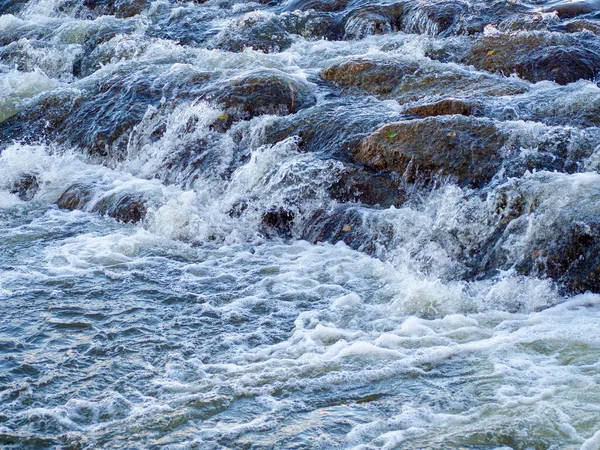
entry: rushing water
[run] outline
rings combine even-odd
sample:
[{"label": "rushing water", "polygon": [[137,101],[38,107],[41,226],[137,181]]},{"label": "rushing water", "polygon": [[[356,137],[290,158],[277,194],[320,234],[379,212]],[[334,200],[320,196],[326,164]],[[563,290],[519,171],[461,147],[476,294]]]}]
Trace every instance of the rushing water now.
[{"label": "rushing water", "polygon": [[[588,292],[593,270],[581,287],[566,275],[522,269],[544,243],[583,227],[592,237],[600,214],[600,127],[600,90],[591,77],[569,79],[579,62],[538,75],[536,64],[515,68],[523,77],[493,71],[460,53],[472,40],[523,29],[537,38],[578,39],[586,51],[597,47],[599,2],[443,1],[405,2],[402,18],[388,19],[398,4],[390,1],[151,1],[0,0],[0,444],[3,448],[334,449],[600,449],[600,295]],[[431,182],[409,182],[353,162],[347,149],[384,124],[407,119],[406,109],[450,97],[474,101],[480,118],[520,143],[503,154],[503,163],[476,185],[442,176]],[[414,67],[413,76],[388,90],[381,76],[372,87],[351,80],[348,90],[323,79],[323,70],[349,61],[373,61],[386,67]],[[234,94],[261,105],[257,111],[232,106],[221,94],[258,78],[258,90]],[[576,247],[598,250],[597,241],[577,240]],[[383,183],[370,200],[358,192]],[[335,193],[340,184],[358,183],[359,189]]]}]

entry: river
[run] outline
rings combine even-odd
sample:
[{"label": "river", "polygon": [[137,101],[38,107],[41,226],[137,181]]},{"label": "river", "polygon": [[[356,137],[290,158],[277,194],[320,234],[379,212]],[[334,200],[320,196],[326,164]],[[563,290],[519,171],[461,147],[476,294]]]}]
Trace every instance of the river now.
[{"label": "river", "polygon": [[0,447],[8,449],[523,449],[600,449],[600,148],[600,92],[595,77],[600,71],[600,5],[594,1],[569,2],[458,0],[276,0],[268,3],[237,0],[178,1],[0,0]]}]

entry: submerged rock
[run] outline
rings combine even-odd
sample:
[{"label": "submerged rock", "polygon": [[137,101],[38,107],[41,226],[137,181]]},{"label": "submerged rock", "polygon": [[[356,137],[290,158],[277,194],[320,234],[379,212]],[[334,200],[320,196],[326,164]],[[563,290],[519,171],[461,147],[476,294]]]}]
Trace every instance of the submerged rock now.
[{"label": "submerged rock", "polygon": [[78,10],[77,15],[86,18],[93,18],[105,15],[113,15],[119,18],[126,18],[135,16],[141,13],[145,10],[149,8],[151,4],[151,0],[118,0],[114,1],[104,0],[84,0],[82,5],[83,7]]},{"label": "submerged rock", "polygon": [[353,249],[371,254],[376,254],[379,248],[391,242],[394,232],[392,226],[387,223],[380,223],[370,218],[368,209],[356,206],[342,205],[331,211],[321,209],[316,211],[305,223],[301,232],[301,238],[313,243],[322,242],[336,243],[341,241]]},{"label": "submerged rock", "polygon": [[456,34],[466,29],[461,22],[469,7],[467,3],[457,0],[443,0],[438,2],[412,1],[401,1],[390,4],[374,6],[370,5],[353,10],[346,16],[345,37],[359,39],[368,35],[389,33],[399,31],[407,33],[424,34],[435,36],[440,35]]},{"label": "submerged rock", "polygon": [[206,74],[192,70],[182,72],[170,71],[166,74],[154,71],[150,67],[132,72],[122,68],[97,80],[93,80],[82,85],[82,89],[62,89],[43,94],[35,98],[19,113],[0,123],[0,131],[6,139],[0,145],[16,140],[23,142],[42,142],[51,141],[81,149],[90,155],[118,159],[124,156],[131,131],[138,125],[150,107],[170,109],[174,104],[198,97],[208,80]]},{"label": "submerged rock", "polygon": [[[559,284],[563,293],[574,294],[590,291],[600,293],[600,212],[594,203],[598,197],[600,184],[597,175],[583,174],[566,175],[546,173],[528,175],[523,179],[513,179],[491,195],[496,209],[496,228],[487,241],[475,250],[471,262],[479,276],[492,275],[501,270],[515,269],[520,274],[551,278]],[[556,191],[565,192],[560,198],[556,196]]]},{"label": "submerged rock", "polygon": [[295,215],[292,211],[280,207],[263,213],[262,218],[262,229],[263,233],[270,237],[277,236],[289,238],[292,237],[292,233]]},{"label": "submerged rock", "polygon": [[118,221],[126,223],[137,223],[143,220],[147,214],[147,209],[144,198],[140,194],[116,193],[101,198],[91,209],[91,212],[96,212],[109,217],[113,218]]},{"label": "submerged rock", "polygon": [[15,183],[13,183],[9,189],[9,192],[18,196],[20,200],[27,201],[32,200],[39,189],[39,184],[38,179],[36,175],[31,173],[27,173],[22,175]]},{"label": "submerged rock", "polygon": [[77,183],[66,190],[56,202],[57,206],[62,209],[75,210],[84,210],[101,214],[113,218],[118,221],[126,223],[137,223],[143,220],[147,211],[146,202],[141,194],[131,193],[116,193],[104,195],[92,185]]},{"label": "submerged rock", "polygon": [[329,188],[330,197],[340,202],[356,202],[372,206],[376,205],[385,208],[392,206],[399,206],[406,202],[408,198],[408,194],[404,188],[401,178],[395,174],[377,172],[358,165],[347,164],[338,176],[338,180]]},{"label": "submerged rock", "polygon": [[598,133],[559,127],[547,127],[540,125],[526,125],[521,122],[501,122],[485,118],[459,115],[441,115],[420,119],[406,120],[385,125],[363,140],[353,155],[355,159],[373,169],[396,172],[408,183],[421,183],[430,184],[437,181],[439,177],[448,178],[462,186],[479,188],[485,185],[502,169],[502,177],[518,177],[529,171],[547,170],[572,173],[581,170],[585,159],[592,154],[597,144]]},{"label": "submerged rock", "polygon": [[275,53],[283,51],[292,44],[292,40],[290,36],[281,26],[277,17],[260,12],[252,12],[232,22],[216,36],[212,40],[210,44],[211,47],[233,52],[241,52],[248,47],[268,53]]}]

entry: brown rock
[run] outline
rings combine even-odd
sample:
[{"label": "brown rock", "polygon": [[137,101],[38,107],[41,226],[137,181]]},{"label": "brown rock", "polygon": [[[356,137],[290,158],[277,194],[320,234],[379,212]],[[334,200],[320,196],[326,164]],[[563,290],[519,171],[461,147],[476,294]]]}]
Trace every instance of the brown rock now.
[{"label": "brown rock", "polygon": [[409,108],[404,111],[407,114],[411,114],[426,117],[445,115],[454,115],[456,114],[466,116],[472,115],[474,111],[473,105],[457,99],[446,99],[438,102]]},{"label": "brown rock", "polygon": [[357,88],[368,93],[380,94],[381,95],[391,94],[408,75],[415,73],[419,68],[419,64],[412,62],[382,62],[356,59],[329,67],[322,72],[322,77],[326,80],[331,81],[342,87],[350,87]]},{"label": "brown rock", "polygon": [[94,190],[92,186],[84,185],[78,183],[68,188],[56,202],[57,206],[61,209],[73,210],[82,209],[91,201],[94,196]]},{"label": "brown rock", "polygon": [[477,68],[507,76],[515,73],[523,79],[535,82],[546,80],[555,82],[559,84],[565,84],[582,79],[592,79],[600,69],[600,40],[589,33],[567,34],[543,32],[519,32],[486,36],[476,40],[465,57],[461,58],[460,62],[476,66]]},{"label": "brown rock", "polygon": [[265,114],[284,115],[295,113],[304,108],[315,104],[316,100],[308,85],[300,82],[282,72],[274,70],[262,70],[241,78],[233,79],[222,85],[211,89],[205,97],[208,100],[221,105],[225,108],[225,113],[215,125],[216,129],[226,129],[233,123],[240,120],[248,120],[254,117]]},{"label": "brown rock", "polygon": [[438,175],[452,177],[461,185],[481,186],[490,180],[499,168],[501,163],[501,150],[508,137],[497,128],[493,121],[460,116],[441,116],[416,120],[399,122],[385,125],[363,140],[354,158],[372,168],[396,172],[404,176],[409,183],[419,180],[430,182]]},{"label": "brown rock", "polygon": [[525,92],[528,88],[524,82],[486,74],[468,72],[458,69],[452,65],[429,61],[418,62],[414,61],[390,60],[383,61],[362,59],[351,59],[351,60],[336,64],[324,70],[321,75],[325,80],[333,82],[342,88],[353,92],[377,96],[381,98],[395,98],[401,103],[419,101],[425,97],[432,98],[439,97],[441,101],[451,93],[456,97],[471,97],[512,95]]}]

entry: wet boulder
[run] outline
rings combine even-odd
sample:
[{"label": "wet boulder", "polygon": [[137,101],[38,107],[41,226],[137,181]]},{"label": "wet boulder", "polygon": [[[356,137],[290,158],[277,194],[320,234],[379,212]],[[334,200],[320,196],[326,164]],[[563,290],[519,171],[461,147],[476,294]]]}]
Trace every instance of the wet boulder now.
[{"label": "wet boulder", "polygon": [[126,223],[137,223],[144,219],[147,211],[146,201],[141,195],[133,193],[109,193],[107,196],[94,186],[81,183],[77,183],[68,188],[61,196],[56,203],[60,209],[75,210],[83,210],[98,213],[112,218],[118,221]]},{"label": "wet boulder", "polygon": [[281,27],[289,33],[299,35],[307,39],[314,39],[337,40],[341,39],[343,34],[343,20],[340,16],[333,13],[323,12],[312,10],[302,12],[298,11],[286,12],[278,16],[278,20]]},{"label": "wet boulder", "polygon": [[325,101],[311,108],[302,110],[293,116],[283,117],[269,124],[265,129],[263,143],[268,144],[281,141],[292,136],[296,136],[300,150],[304,152],[312,152],[346,162],[350,162],[353,151],[359,146],[362,139],[370,134],[383,124],[400,119],[402,115],[392,109],[382,109],[379,101],[368,98],[357,98],[351,102],[337,98],[329,101]]},{"label": "wet boulder", "polygon": [[324,12],[338,12],[344,10],[351,2],[351,0],[291,0],[285,4],[285,9],[288,11],[293,11],[297,10],[304,11],[312,10]]},{"label": "wet boulder", "polygon": [[407,201],[408,195],[400,177],[396,174],[392,173],[378,172],[364,167],[360,165],[350,164],[346,164],[337,176],[337,181],[331,185],[328,190],[330,195],[333,199],[343,203],[353,202],[373,206],[379,206],[385,208],[392,206],[398,207]]},{"label": "wet boulder", "polygon": [[84,0],[82,5],[77,11],[77,16],[84,18],[95,18],[104,15],[113,15],[119,18],[127,18],[135,16],[141,13],[150,7],[151,1],[149,0],[118,0],[114,1],[104,0]]},{"label": "wet boulder", "polygon": [[417,61],[392,59],[382,60],[355,58],[328,67],[321,74],[322,78],[335,84],[346,91],[356,94],[373,95],[383,99],[395,98],[401,103],[420,101],[424,98],[434,101],[447,99],[449,91],[458,99],[467,98],[478,98],[482,96],[506,96],[524,92],[529,88],[524,82],[488,74],[471,72],[459,69],[455,66],[425,59]]},{"label": "wet boulder", "polygon": [[120,193],[115,193],[103,197],[91,208],[91,212],[96,212],[114,219],[120,222],[127,223],[137,223],[143,220],[146,216],[147,210],[145,199],[140,194]]},{"label": "wet boulder", "polygon": [[91,202],[94,197],[95,193],[93,186],[80,183],[77,183],[68,188],[59,198],[56,203],[60,209],[66,209],[71,211],[76,210],[83,210],[86,205]]},{"label": "wet boulder", "polygon": [[280,52],[286,49],[291,45],[293,41],[290,35],[281,26],[277,17],[263,12],[251,12],[239,19],[233,21],[224,29],[215,36],[210,42],[209,47],[232,52],[242,52],[247,47],[267,53],[275,53]]},{"label": "wet boulder", "polygon": [[469,10],[469,4],[463,1],[451,0],[443,0],[433,2],[429,1],[413,2],[408,2],[402,22],[401,28],[405,33],[422,34],[426,34],[434,36],[441,35],[457,34],[461,32],[461,21]]},{"label": "wet boulder", "polygon": [[60,132],[66,128],[72,112],[83,104],[84,99],[80,92],[69,90],[58,90],[42,94],[32,101],[20,112],[0,123],[0,135],[2,139],[0,146],[7,145],[13,141],[33,143],[41,142],[46,138],[51,138],[62,144],[68,139]]},{"label": "wet boulder", "polygon": [[330,81],[344,88],[354,88],[368,93],[372,93],[384,96],[392,94],[395,89],[402,83],[405,78],[419,70],[419,64],[411,61],[375,61],[364,59],[355,59],[331,66],[323,71],[321,75],[323,79]]},{"label": "wet boulder", "polygon": [[576,174],[570,175],[546,172],[542,172],[517,179],[512,179],[492,194],[490,202],[496,215],[496,231],[473,252],[470,264],[474,267],[478,277],[492,276],[500,271],[512,269],[521,274],[553,279],[565,294],[575,294],[589,291],[600,293],[600,211],[596,205],[600,189],[600,180],[597,174]]},{"label": "wet boulder", "polygon": [[[600,294],[600,245],[600,217],[592,217],[590,221],[573,223],[562,232],[560,239],[548,243],[546,248],[534,250],[531,254],[531,261],[532,271],[543,273],[563,286],[566,292],[574,294],[589,291]],[[522,265],[521,269],[527,271],[529,264]]]},{"label": "wet boulder", "polygon": [[469,9],[469,5],[465,2],[457,0],[443,0],[435,2],[423,1],[402,1],[384,5],[369,5],[355,9],[346,15],[345,26],[345,38],[350,39],[360,39],[372,34],[384,34],[399,31],[414,34],[426,34],[431,36],[457,34],[464,30],[463,18]]},{"label": "wet boulder", "polygon": [[50,78],[55,78],[67,81],[71,81],[73,73],[73,69],[77,62],[81,53],[81,46],[74,44],[65,45],[33,40],[21,39],[4,46],[0,46],[0,61],[5,65],[16,69],[22,72],[32,72],[37,70],[41,71]]},{"label": "wet boulder", "polygon": [[597,21],[581,19],[571,20],[567,22],[560,28],[568,33],[575,33],[584,31],[588,31],[596,35],[600,35],[600,25]]},{"label": "wet boulder", "polygon": [[316,103],[316,99],[311,91],[310,86],[306,83],[275,69],[271,70],[260,70],[238,78],[231,79],[216,86],[212,86],[203,96],[204,99],[224,108],[225,112],[214,125],[216,130],[225,130],[235,122],[267,114],[282,116],[295,113]]},{"label": "wet boulder", "polygon": [[157,109],[170,109],[173,104],[196,99],[207,83],[207,74],[193,70],[170,70],[165,73],[155,67],[149,66],[133,72],[127,68],[120,68],[97,79],[88,80],[78,89],[64,89],[52,91],[35,98],[18,114],[0,123],[0,131],[6,138],[6,142],[13,140],[28,142],[52,141],[78,148],[91,155],[99,157],[122,158],[126,151],[130,135],[135,126],[139,124],[150,106]]},{"label": "wet boulder", "polygon": [[39,184],[38,179],[36,175],[31,173],[24,174],[9,187],[9,192],[16,195],[23,201],[28,201],[32,200],[39,189]]},{"label": "wet boulder", "polygon": [[261,230],[266,236],[271,237],[278,236],[280,237],[291,238],[292,234],[295,216],[294,212],[285,208],[280,207],[278,208],[272,209],[263,213],[261,221],[262,225]]},{"label": "wet boulder", "polygon": [[355,9],[345,16],[344,29],[344,39],[361,39],[370,35],[382,35],[400,31],[402,26],[402,18],[405,11],[405,2],[400,2],[389,5],[381,6],[375,6],[369,5],[362,8]]},{"label": "wet boulder", "polygon": [[567,84],[581,79],[592,80],[600,70],[600,39],[590,33],[577,33],[569,34],[542,32],[518,32],[516,33],[501,33],[483,37],[476,40],[464,56],[459,58],[459,62],[465,63],[487,71],[507,76],[515,73],[521,78],[529,81],[536,82],[547,80],[562,84]]},{"label": "wet boulder", "polygon": [[494,121],[456,115],[433,117],[422,119],[397,122],[383,126],[363,141],[354,155],[355,159],[374,169],[400,173],[410,184],[419,180],[433,181],[437,176],[449,177],[455,180],[461,185],[479,187],[485,184],[495,175],[502,163],[502,148],[508,139],[507,134],[498,129]]},{"label": "wet boulder", "polygon": [[320,209],[315,211],[303,225],[300,237],[312,243],[325,242],[333,243],[342,242],[356,250],[371,254],[376,254],[379,248],[385,247],[393,239],[394,231],[392,225],[386,222],[377,221],[377,214],[370,214],[374,211],[360,206],[348,205],[340,205],[331,211]]},{"label": "wet boulder", "polygon": [[578,1],[565,1],[557,3],[543,9],[544,12],[555,12],[561,19],[568,18],[599,12],[600,10],[600,1],[596,0],[582,0]]},{"label": "wet boulder", "polygon": [[424,117],[459,114],[464,116],[477,115],[477,105],[457,99],[445,99],[437,102],[411,107],[404,110],[405,113]]},{"label": "wet boulder", "polygon": [[21,0],[0,0],[0,11],[2,15],[11,14],[15,15],[28,3]]},{"label": "wet boulder", "polygon": [[[77,77],[85,77],[90,75],[105,65],[111,63],[111,58],[115,52],[113,48],[112,55],[107,49],[110,41],[118,37],[121,39],[132,34],[135,30],[135,24],[131,23],[120,23],[116,21],[104,21],[99,23],[97,27],[90,27],[86,32],[83,38],[81,54],[78,57],[74,66],[73,74]],[[122,47],[131,47],[129,45]]]}]

